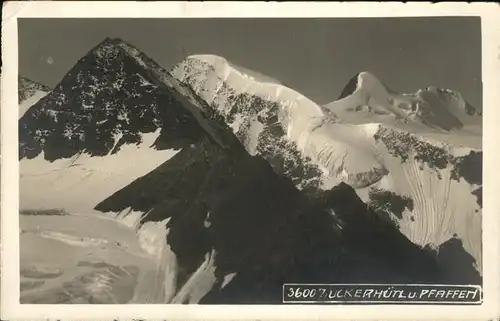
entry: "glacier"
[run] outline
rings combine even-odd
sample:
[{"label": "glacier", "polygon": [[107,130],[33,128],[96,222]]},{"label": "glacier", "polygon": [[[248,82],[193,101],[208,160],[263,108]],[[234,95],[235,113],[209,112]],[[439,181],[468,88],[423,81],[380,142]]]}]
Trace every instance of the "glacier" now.
[{"label": "glacier", "polygon": [[[481,114],[466,102],[460,94],[451,90],[430,87],[412,94],[399,94],[389,89],[370,72],[361,72],[352,79],[350,86],[339,99],[323,106],[319,106],[301,94],[268,77],[239,67],[218,56],[210,55],[196,55],[188,57],[173,68],[169,73],[204,99],[214,112],[222,116],[250,154],[260,156],[270,161],[277,172],[291,178],[299,189],[309,186],[325,191],[344,181],[353,187],[364,202],[373,203],[369,197],[381,189],[412,200],[412,208],[404,208],[401,213],[393,213],[386,209],[382,209],[411,241],[422,246],[438,247],[453,238],[459,238],[466,252],[474,257],[477,269],[481,272],[481,205],[475,196],[481,185],[481,164],[476,161],[470,170],[475,171],[475,181],[455,177],[464,159],[482,155],[480,130]],[[273,161],[277,153],[294,155],[294,148],[299,154],[299,160],[287,171],[282,169],[283,165]],[[272,141],[279,145],[284,139],[287,143],[285,149],[272,151],[255,149],[261,141],[267,144]],[[294,179],[294,170],[307,164],[317,169],[311,176]],[[266,129],[273,126],[272,135],[280,136],[273,141],[266,137]],[[316,179],[318,184],[308,184]]]}]

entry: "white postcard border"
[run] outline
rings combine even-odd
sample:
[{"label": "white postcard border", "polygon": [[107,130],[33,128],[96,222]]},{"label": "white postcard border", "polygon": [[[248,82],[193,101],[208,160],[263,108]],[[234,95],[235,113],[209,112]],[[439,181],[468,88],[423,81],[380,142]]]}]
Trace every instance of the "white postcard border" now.
[{"label": "white postcard border", "polygon": [[[1,224],[1,318],[5,320],[30,319],[133,319],[261,319],[380,319],[433,319],[468,320],[500,317],[500,267],[499,263],[500,255],[500,169],[500,154],[497,150],[500,128],[500,6],[493,3],[420,3],[358,2],[354,3],[252,2],[110,2],[58,1],[54,2],[22,1],[13,1],[4,3],[2,22],[2,42],[1,117]],[[17,82],[18,69],[17,18],[96,17],[120,18],[215,17],[369,17],[472,16],[482,17],[483,137],[484,158],[483,163],[483,267],[484,293],[483,304],[479,306],[416,306],[404,305],[382,306],[334,305],[330,306],[292,305],[275,306],[269,305],[244,306],[170,305],[19,305],[19,298],[19,191]]]}]

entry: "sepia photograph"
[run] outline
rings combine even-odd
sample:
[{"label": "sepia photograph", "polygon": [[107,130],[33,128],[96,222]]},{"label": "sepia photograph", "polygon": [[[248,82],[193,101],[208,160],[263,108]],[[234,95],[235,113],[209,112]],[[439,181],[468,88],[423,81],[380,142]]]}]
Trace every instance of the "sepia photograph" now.
[{"label": "sepia photograph", "polygon": [[[483,140],[484,78],[481,16],[473,15],[438,16],[342,17],[154,17],[17,17],[17,113],[18,213],[1,213],[19,220],[18,298],[20,305],[135,305],[346,305],[389,304],[482,305],[484,294]],[[2,122],[7,108],[2,97]]]}]

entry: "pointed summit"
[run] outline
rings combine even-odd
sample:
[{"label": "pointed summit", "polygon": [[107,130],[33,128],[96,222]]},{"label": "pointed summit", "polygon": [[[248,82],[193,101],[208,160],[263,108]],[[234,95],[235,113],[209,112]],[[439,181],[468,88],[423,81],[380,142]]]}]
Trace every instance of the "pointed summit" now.
[{"label": "pointed summit", "polygon": [[358,73],[350,79],[347,84],[342,91],[340,95],[337,99],[338,100],[339,100],[348,96],[352,94],[357,89],[358,83],[358,78],[360,74],[361,73]]},{"label": "pointed summit", "polygon": [[105,37],[102,41],[97,44],[94,48],[98,48],[102,46],[119,45],[125,42],[120,38]]},{"label": "pointed summit", "polygon": [[391,89],[370,71],[363,71],[359,72],[349,80],[346,86],[345,86],[337,100],[340,100],[352,94],[357,90],[364,88],[369,91],[378,91],[390,93],[396,93]]},{"label": "pointed summit", "polygon": [[121,38],[116,38],[106,37],[104,41],[110,43],[114,44],[118,44],[124,42]]},{"label": "pointed summit", "polygon": [[[53,161],[57,159],[71,157],[81,152],[94,156],[103,156],[116,153],[126,144],[141,144],[143,135],[158,132],[158,138],[153,147],[160,149],[176,148],[197,134],[197,130],[186,126],[181,129],[174,125],[191,118],[190,114],[173,96],[172,90],[159,80],[156,71],[162,69],[155,62],[137,49],[127,44],[120,39],[108,37],[92,49],[74,65],[51,93],[38,102],[24,115],[20,132],[20,139],[22,146],[20,150],[20,157],[34,158],[43,151],[46,160]],[[41,125],[37,129],[28,126],[21,128],[26,124],[39,121]]]}]

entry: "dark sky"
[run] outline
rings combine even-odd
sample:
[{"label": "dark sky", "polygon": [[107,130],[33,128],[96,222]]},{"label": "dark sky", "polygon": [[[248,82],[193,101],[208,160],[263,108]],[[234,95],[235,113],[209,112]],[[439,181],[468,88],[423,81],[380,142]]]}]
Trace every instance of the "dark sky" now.
[{"label": "dark sky", "polygon": [[137,47],[167,69],[191,54],[216,54],[224,57],[238,65],[250,68],[278,79],[317,102],[322,104],[336,99],[350,78],[360,71],[370,71],[392,89],[399,92],[414,92],[420,88],[435,86],[457,90],[474,106],[481,108],[481,27],[479,18],[458,17],[430,18],[365,18],[231,19],[226,18],[214,19],[91,19],[87,18],[19,19],[19,74],[54,87],[75,62],[106,37],[118,37]]}]

